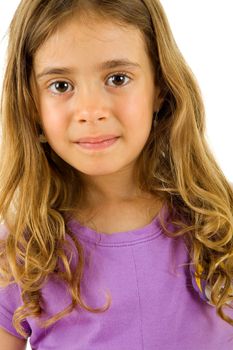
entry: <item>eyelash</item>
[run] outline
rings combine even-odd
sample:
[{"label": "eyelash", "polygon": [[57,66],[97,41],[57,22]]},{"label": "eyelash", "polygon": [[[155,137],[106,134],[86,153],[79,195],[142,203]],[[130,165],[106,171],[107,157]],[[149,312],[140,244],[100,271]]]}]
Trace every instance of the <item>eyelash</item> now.
[{"label": "eyelash", "polygon": [[[128,78],[130,81],[131,79],[127,74],[123,73],[116,73],[112,75],[107,78],[107,80],[113,77],[119,76],[121,77]],[[58,80],[56,81],[55,81],[48,86],[48,90],[49,89],[53,86],[55,86],[55,84],[61,83],[65,83],[71,85],[69,82],[62,80]],[[68,92],[66,90],[64,93],[60,92],[62,93],[56,92],[52,92],[53,95],[63,95]],[[124,85],[117,86],[117,85],[114,87],[118,88],[123,87],[128,84],[124,84]]]}]

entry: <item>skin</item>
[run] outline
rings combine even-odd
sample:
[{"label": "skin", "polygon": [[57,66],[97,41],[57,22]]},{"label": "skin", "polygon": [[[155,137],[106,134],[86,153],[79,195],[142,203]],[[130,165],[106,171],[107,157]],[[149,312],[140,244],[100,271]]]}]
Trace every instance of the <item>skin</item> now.
[{"label": "skin", "polygon": [[[112,21],[74,18],[62,26],[40,47],[35,56],[34,63],[34,70],[36,77],[47,67],[73,67],[73,72],[60,74],[56,73],[37,78],[41,121],[44,132],[50,145],[58,155],[80,172],[86,185],[89,200],[93,207],[97,207],[99,203],[116,204],[128,202],[142,197],[133,178],[133,171],[136,161],[142,150],[148,138],[152,126],[153,112],[159,109],[161,102],[158,97],[159,89],[154,82],[154,73],[152,65],[146,51],[144,40],[140,31],[132,26],[122,27]],[[99,151],[82,150],[73,143],[77,138],[102,135],[111,134],[121,136],[112,147]],[[138,63],[141,67],[127,67],[119,66],[114,68],[101,70],[95,66],[107,60],[125,58]],[[67,82],[67,84],[52,84],[57,81]]]}]

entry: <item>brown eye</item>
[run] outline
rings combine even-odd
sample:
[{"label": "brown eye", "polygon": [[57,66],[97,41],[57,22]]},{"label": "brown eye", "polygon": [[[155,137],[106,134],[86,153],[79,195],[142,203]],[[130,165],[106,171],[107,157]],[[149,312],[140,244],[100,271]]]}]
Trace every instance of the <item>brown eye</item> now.
[{"label": "brown eye", "polygon": [[108,80],[112,80],[113,84],[113,85],[110,84],[110,86],[122,86],[126,85],[128,82],[125,84],[124,83],[126,79],[130,80],[130,78],[125,74],[115,74],[108,78]]},{"label": "brown eye", "polygon": [[[65,81],[57,81],[53,83],[49,86],[49,89],[53,92],[51,93],[58,94],[63,94],[72,90],[72,88],[70,84],[71,83],[69,83]],[[69,90],[69,87],[71,87],[71,90]]]}]

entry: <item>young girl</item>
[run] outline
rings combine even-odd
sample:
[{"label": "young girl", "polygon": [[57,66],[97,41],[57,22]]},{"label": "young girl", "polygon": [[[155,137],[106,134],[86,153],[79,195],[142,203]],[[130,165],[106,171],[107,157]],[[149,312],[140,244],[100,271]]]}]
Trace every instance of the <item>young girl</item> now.
[{"label": "young girl", "polygon": [[29,337],[32,349],[105,350],[153,350],[206,350],[233,349],[232,279],[233,275],[233,190],[214,158],[205,139],[205,117],[202,99],[198,84],[176,45],[163,9],[158,0],[22,0],[10,25],[8,56],[2,95],[2,133],[0,183],[1,242],[0,251],[0,342],[3,349],[24,349]]}]

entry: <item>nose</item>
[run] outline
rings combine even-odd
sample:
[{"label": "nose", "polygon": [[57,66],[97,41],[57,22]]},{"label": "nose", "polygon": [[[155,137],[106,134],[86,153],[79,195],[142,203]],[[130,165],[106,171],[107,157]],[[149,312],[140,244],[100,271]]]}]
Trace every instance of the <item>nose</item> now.
[{"label": "nose", "polygon": [[80,88],[75,99],[74,106],[75,120],[82,124],[87,123],[91,124],[95,123],[99,121],[103,121],[108,118],[109,113],[108,102],[106,96],[106,94],[100,86],[92,86]]}]

